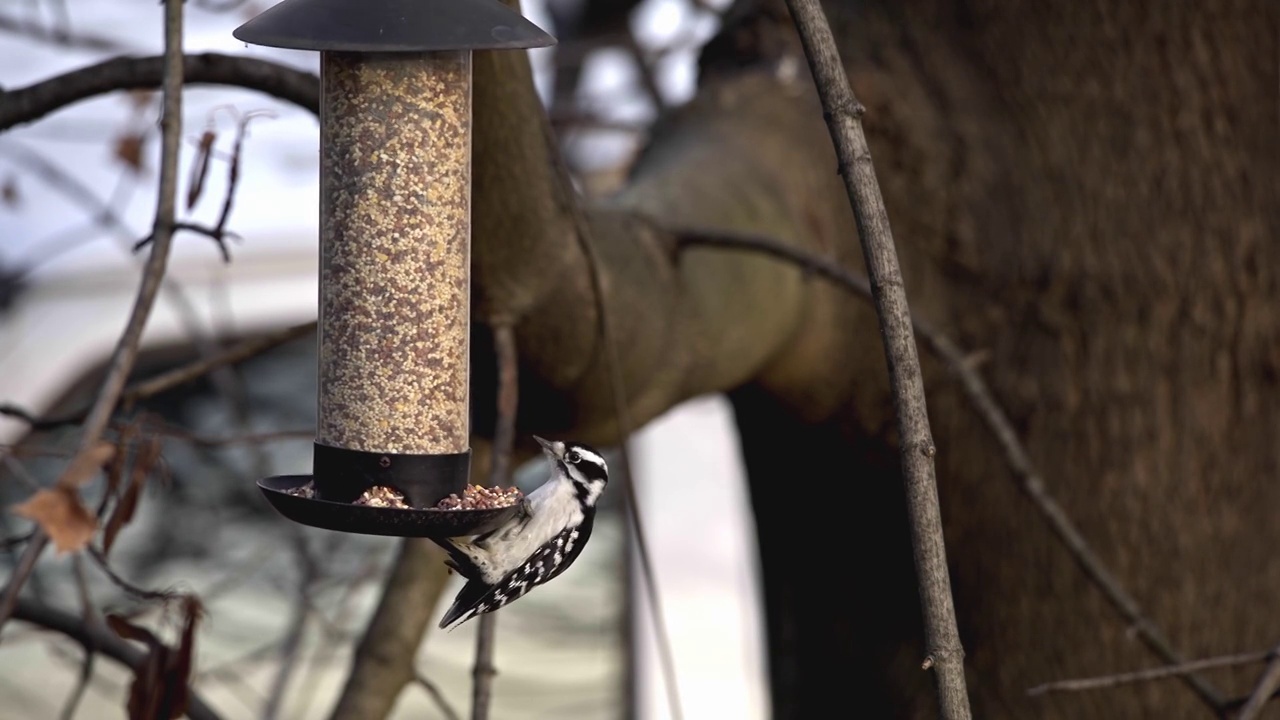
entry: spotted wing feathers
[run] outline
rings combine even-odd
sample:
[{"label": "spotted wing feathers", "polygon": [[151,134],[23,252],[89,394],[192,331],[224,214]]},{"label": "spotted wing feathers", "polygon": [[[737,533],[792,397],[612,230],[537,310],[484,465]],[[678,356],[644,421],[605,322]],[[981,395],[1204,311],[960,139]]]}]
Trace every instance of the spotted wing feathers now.
[{"label": "spotted wing feathers", "polygon": [[[499,582],[491,586],[477,579],[470,579],[439,624],[439,628],[445,628],[456,622],[460,624],[481,614],[494,611],[524,596],[533,588],[554,578],[570,566],[580,553],[591,533],[592,523],[589,517],[582,525],[566,529],[541,546],[519,567],[506,574]],[[470,576],[459,570],[466,578]]]}]

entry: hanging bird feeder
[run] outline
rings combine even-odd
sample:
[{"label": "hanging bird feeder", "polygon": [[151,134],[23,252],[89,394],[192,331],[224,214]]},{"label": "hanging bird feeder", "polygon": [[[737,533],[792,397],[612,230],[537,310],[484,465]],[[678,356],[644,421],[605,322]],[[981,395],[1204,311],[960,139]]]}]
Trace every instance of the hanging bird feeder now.
[{"label": "hanging bird feeder", "polygon": [[[267,499],[287,518],[314,527],[369,534],[442,538],[479,533],[508,519],[517,508],[446,510],[435,507],[451,494],[462,495],[470,475],[469,379],[472,50],[517,49],[554,45],[554,38],[497,0],[285,0],[236,29],[233,36],[250,44],[321,51],[320,152],[321,159],[318,424],[311,475],[276,476],[258,482]],[[354,503],[391,487],[408,509]]]}]

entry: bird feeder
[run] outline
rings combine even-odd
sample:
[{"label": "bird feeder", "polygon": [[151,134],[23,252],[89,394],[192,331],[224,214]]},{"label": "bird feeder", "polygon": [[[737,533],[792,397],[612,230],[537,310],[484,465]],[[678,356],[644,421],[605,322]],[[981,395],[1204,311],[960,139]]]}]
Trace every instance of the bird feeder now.
[{"label": "bird feeder", "polygon": [[[236,38],[251,44],[321,51],[320,146],[320,237],[318,422],[311,475],[276,476],[258,483],[276,509],[292,521],[333,530],[395,536],[446,537],[479,533],[506,520],[517,509],[437,510],[437,502],[453,493],[461,495],[470,476],[469,379],[472,50],[533,48],[554,44],[554,38],[497,0],[284,0],[233,31]],[[366,491],[381,485],[401,492],[410,509],[351,504]],[[309,486],[310,498],[297,491]]]}]

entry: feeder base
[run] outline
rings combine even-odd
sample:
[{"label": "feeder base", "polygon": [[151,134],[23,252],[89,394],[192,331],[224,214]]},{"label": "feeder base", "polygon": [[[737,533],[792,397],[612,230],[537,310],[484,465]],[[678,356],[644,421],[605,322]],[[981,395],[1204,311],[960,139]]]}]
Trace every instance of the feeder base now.
[{"label": "feeder base", "polygon": [[365,506],[297,496],[287,492],[314,481],[312,475],[286,475],[267,478],[258,482],[258,486],[274,508],[287,519],[308,526],[335,531],[382,536],[419,537],[439,539],[481,534],[498,527],[519,512],[521,505],[492,509],[470,510],[404,509]]}]

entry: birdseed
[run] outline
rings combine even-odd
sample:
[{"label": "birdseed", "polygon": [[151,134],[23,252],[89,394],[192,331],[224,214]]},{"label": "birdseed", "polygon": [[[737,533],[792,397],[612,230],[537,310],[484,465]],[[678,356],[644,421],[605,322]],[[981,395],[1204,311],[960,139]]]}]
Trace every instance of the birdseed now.
[{"label": "birdseed", "polygon": [[373,507],[384,508],[412,509],[410,505],[406,502],[403,494],[388,486],[372,486],[351,504]]},{"label": "birdseed", "polygon": [[467,485],[461,498],[455,493],[439,501],[436,506],[437,509],[448,510],[497,509],[514,505],[521,500],[523,495],[517,487],[503,488],[496,486],[489,488],[478,485]]}]

